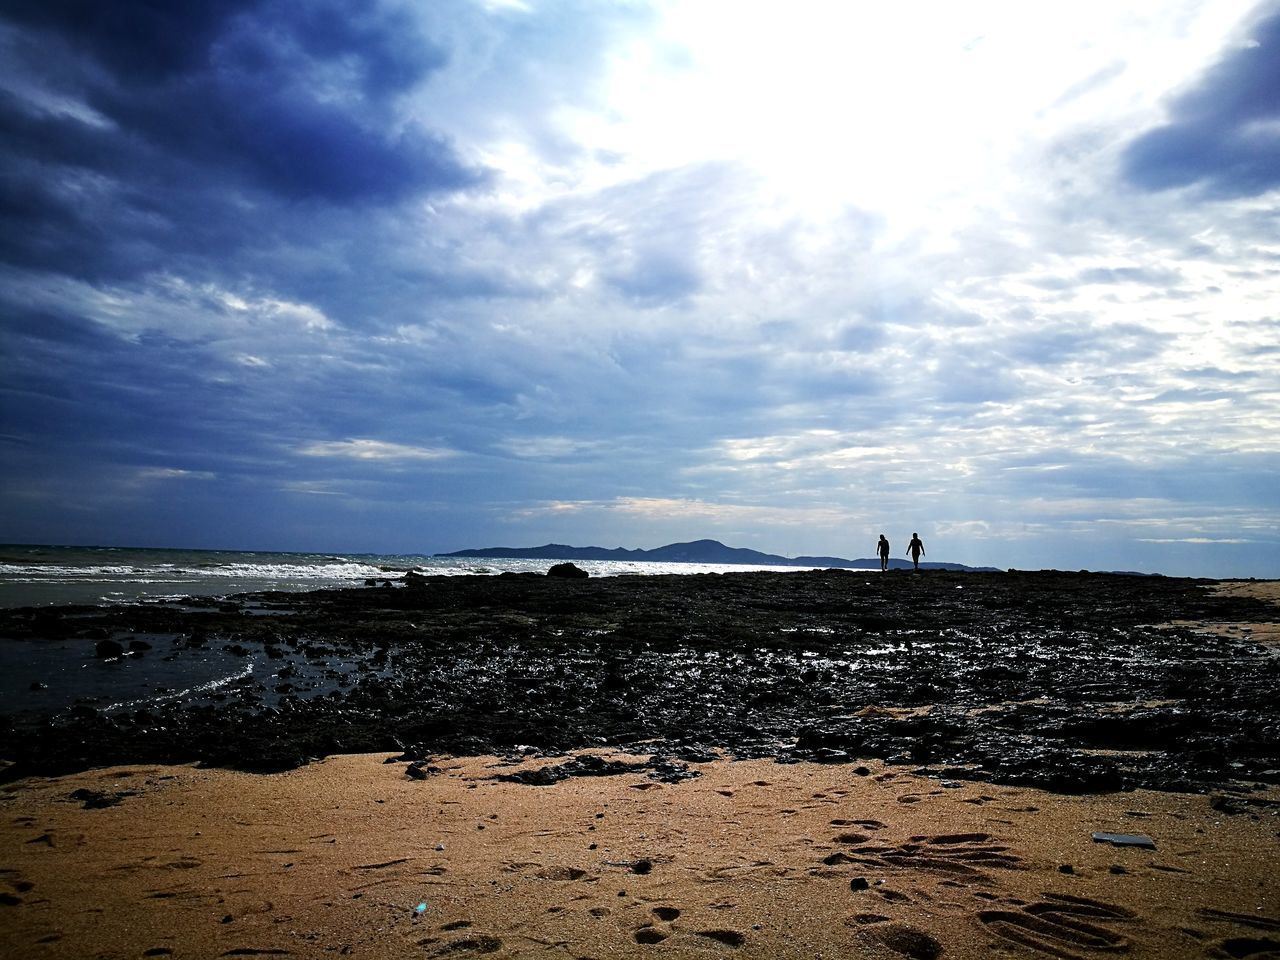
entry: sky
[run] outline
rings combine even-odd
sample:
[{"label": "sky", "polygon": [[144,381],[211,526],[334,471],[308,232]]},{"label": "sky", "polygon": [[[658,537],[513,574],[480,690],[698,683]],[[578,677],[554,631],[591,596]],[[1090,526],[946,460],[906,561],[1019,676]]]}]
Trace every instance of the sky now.
[{"label": "sky", "polygon": [[181,3],[6,0],[0,14],[0,542],[407,553],[548,543],[641,547],[706,537],[773,553],[870,557],[882,531],[900,556],[914,530],[932,559],[1004,568],[1117,569],[1199,576],[1280,576],[1280,3],[1224,0],[1073,4],[696,0],[637,2],[227,0]]}]

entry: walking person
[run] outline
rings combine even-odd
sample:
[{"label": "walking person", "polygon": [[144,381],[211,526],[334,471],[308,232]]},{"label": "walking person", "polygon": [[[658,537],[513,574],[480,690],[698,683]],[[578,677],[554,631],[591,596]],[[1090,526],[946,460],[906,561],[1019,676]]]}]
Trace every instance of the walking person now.
[{"label": "walking person", "polygon": [[919,568],[919,560],[921,556],[925,554],[924,546],[917,533],[913,532],[911,541],[908,546],[907,551],[911,558],[914,566],[914,570],[918,572]]},{"label": "walking person", "polygon": [[877,548],[880,559],[881,567],[882,572],[888,570],[890,551],[890,545],[883,533],[879,537]]}]

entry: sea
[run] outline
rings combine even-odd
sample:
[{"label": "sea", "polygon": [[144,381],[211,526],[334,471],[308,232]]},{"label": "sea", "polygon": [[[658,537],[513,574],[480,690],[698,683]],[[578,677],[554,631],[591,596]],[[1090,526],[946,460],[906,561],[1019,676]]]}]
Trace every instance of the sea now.
[{"label": "sea", "polygon": [[[362,587],[369,581],[398,580],[411,569],[425,575],[496,575],[506,571],[543,573],[557,561],[437,557],[421,555],[346,553],[306,553],[20,545],[0,545],[0,609],[67,605],[116,605],[201,598],[221,598],[263,591],[302,591]],[[277,703],[285,665],[289,666],[288,685],[304,698],[326,695],[355,681],[364,671],[386,669],[375,664],[331,660],[320,664],[275,660],[261,647],[243,656],[218,643],[196,648],[176,644],[173,635],[128,635],[121,640],[144,640],[156,648],[149,655],[97,656],[93,641],[82,638],[19,639],[0,635],[0,712],[49,718],[81,705],[108,712],[148,708],[173,701],[193,703],[218,702],[248,683],[260,685],[266,705]],[[593,576],[713,573],[758,569],[794,572],[806,568],[686,563],[573,560]]]},{"label": "sea", "polygon": [[[73,546],[0,545],[0,608],[82,604],[97,605],[189,597],[219,597],[262,591],[301,591],[362,586],[369,580],[398,580],[411,569],[425,575],[494,575],[504,572],[544,572],[558,560],[462,558],[396,554],[266,552]],[[572,560],[592,576],[712,573],[751,570],[798,571],[803,567],[658,562]]]}]

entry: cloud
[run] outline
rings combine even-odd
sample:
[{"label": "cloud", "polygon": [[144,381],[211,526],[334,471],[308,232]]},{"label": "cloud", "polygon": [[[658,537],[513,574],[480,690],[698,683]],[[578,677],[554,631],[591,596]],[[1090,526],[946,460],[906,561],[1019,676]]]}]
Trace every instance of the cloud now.
[{"label": "cloud", "polygon": [[307,457],[342,458],[369,461],[438,460],[458,455],[456,451],[444,448],[422,447],[364,438],[337,441],[317,441],[297,448],[297,452]]},{"label": "cloud", "polygon": [[1171,101],[1169,121],[1140,135],[1128,146],[1123,157],[1123,172],[1130,182],[1147,191],[1195,186],[1208,198],[1256,196],[1280,185],[1280,14],[1273,14],[1257,22],[1249,32],[1248,39],[1231,50],[1194,85]]},{"label": "cloud", "polygon": [[568,457],[601,449],[604,444],[563,436],[511,437],[500,442],[499,446],[514,456],[524,459],[555,459]]},{"label": "cloud", "polygon": [[[1239,571],[1265,557],[1278,449],[1275,194],[1227,190],[1229,168],[1178,160],[1188,189],[1156,189],[1155,167],[1130,164],[1144,135],[1168,126],[1233,137],[1267,113],[1265,66],[1236,42],[1235,6],[1177,4],[1137,15],[1101,6],[1050,14],[982,6],[937,16],[923,34],[911,12],[807,7],[781,17],[758,4],[383,2],[369,7],[245,0],[173,8],[128,2],[106,14],[83,2],[15,3],[0,18],[0,437],[0,524],[36,539],[229,537],[273,547],[444,549],[497,541],[645,544],[710,535],[774,552],[852,554],[863,530],[917,528],[947,560],[1078,567],[1115,556],[1221,559],[1225,547],[1153,540],[1232,539]],[[90,473],[119,494],[143,470],[187,470],[149,481],[167,497],[89,501],[75,479]],[[1197,94],[1224,96],[1221,118]]]},{"label": "cloud", "polygon": [[166,468],[155,467],[140,469],[137,473],[137,478],[142,481],[151,480],[165,480],[186,479],[209,480],[216,479],[216,475],[208,471],[195,471],[177,468]]},{"label": "cloud", "polygon": [[1219,538],[1197,537],[1186,537],[1182,538],[1138,538],[1139,542],[1150,543],[1175,543],[1198,544],[1241,544],[1257,542],[1252,540],[1243,538]]},{"label": "cloud", "polygon": [[352,209],[382,206],[408,197],[453,191],[481,183],[483,172],[463,162],[443,138],[405,113],[401,102],[442,67],[445,58],[403,9],[385,6],[358,12],[333,2],[309,3],[304,9],[277,0],[187,4],[169,8],[133,0],[114,5],[109,16],[91,5],[67,0],[48,4],[20,3],[6,6],[9,68],[0,72],[0,122],[7,133],[0,157],[9,225],[0,235],[0,251],[11,261],[92,278],[128,277],[182,253],[195,258],[222,257],[260,244],[263,238],[303,240],[302,232],[326,208]]}]

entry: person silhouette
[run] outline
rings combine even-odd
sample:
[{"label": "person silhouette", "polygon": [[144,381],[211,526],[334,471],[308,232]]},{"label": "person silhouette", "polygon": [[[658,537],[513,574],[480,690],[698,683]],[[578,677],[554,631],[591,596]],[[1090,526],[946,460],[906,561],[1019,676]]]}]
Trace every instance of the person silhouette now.
[{"label": "person silhouette", "polygon": [[917,533],[913,532],[911,541],[908,546],[907,551],[913,561],[914,570],[919,571],[919,557],[925,554],[924,546]]},{"label": "person silhouette", "polygon": [[879,541],[877,547],[882,571],[887,571],[889,563],[890,551],[890,545],[884,534],[880,534]]}]

